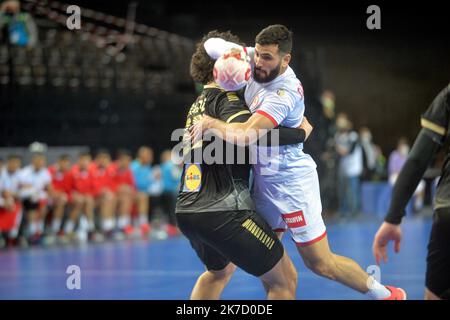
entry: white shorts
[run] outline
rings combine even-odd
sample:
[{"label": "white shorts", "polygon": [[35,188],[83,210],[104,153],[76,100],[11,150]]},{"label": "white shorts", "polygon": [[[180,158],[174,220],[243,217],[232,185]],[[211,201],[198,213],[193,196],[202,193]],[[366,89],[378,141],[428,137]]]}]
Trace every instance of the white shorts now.
[{"label": "white shorts", "polygon": [[284,179],[264,176],[255,175],[252,191],[252,197],[255,203],[257,213],[261,215],[268,223],[275,232],[289,230],[293,239],[298,246],[304,246],[309,245],[318,241],[325,237],[326,233],[326,228],[322,218],[322,209],[318,176],[315,169],[300,178],[296,175],[292,175],[288,178]]}]

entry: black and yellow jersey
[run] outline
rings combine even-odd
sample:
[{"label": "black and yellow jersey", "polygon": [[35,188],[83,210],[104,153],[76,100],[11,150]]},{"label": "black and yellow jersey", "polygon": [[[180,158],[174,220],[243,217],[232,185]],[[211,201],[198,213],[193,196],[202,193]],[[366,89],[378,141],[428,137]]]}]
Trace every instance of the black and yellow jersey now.
[{"label": "black and yellow jersey", "polygon": [[[450,84],[444,89],[443,89],[433,101],[421,118],[421,126],[426,129],[432,136],[434,141],[435,141],[442,145],[447,146],[450,142]],[[436,193],[434,205],[435,209],[444,208],[450,208],[450,149],[447,149],[447,153]]]},{"label": "black and yellow jersey", "polygon": [[[254,210],[248,187],[250,168],[248,161],[248,154],[246,148],[228,144],[216,137],[204,135],[203,140],[184,150],[184,164],[179,195],[177,200],[176,213],[211,212],[237,210]],[[187,129],[191,126],[204,114],[228,122],[245,122],[251,115],[242,97],[234,92],[226,92],[215,85],[206,85],[201,93],[191,107],[188,113],[185,128]],[[204,157],[208,152],[208,148],[213,142],[217,146],[218,141],[223,147],[223,158],[210,164]],[[226,161],[226,153],[234,149],[234,161]],[[238,163],[238,157],[245,154],[244,162],[241,156]]]}]

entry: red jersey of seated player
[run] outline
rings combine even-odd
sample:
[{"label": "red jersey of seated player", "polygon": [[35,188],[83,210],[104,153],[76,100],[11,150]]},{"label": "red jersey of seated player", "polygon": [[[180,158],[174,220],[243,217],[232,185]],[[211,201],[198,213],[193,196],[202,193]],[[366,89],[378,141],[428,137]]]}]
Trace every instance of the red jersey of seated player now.
[{"label": "red jersey of seated player", "polygon": [[13,209],[11,210],[7,210],[6,208],[0,207],[0,232],[7,232],[19,227],[22,207],[20,203],[16,202]]},{"label": "red jersey of seated player", "polygon": [[68,170],[64,172],[60,172],[58,165],[53,165],[48,167],[48,169],[51,175],[52,181],[52,185],[55,190],[66,193],[69,196],[73,188],[73,177],[72,170]]},{"label": "red jersey of seated player", "polygon": [[117,173],[114,164],[111,164],[104,168],[97,165],[93,163],[90,167],[89,170],[93,178],[94,190],[94,195],[97,196],[101,195],[103,191],[115,192],[116,186],[115,188],[116,182],[116,175]]},{"label": "red jersey of seated player", "polygon": [[119,168],[118,164],[116,162],[111,165],[114,168],[115,172],[115,176],[113,190],[116,192],[121,185],[127,185],[131,187],[134,192],[135,190],[135,183],[132,171],[130,168]]},{"label": "red jersey of seated player", "polygon": [[87,169],[81,170],[77,164],[72,167],[71,171],[73,182],[73,186],[72,190],[81,194],[86,195],[94,195],[95,191],[94,180],[91,170]]}]

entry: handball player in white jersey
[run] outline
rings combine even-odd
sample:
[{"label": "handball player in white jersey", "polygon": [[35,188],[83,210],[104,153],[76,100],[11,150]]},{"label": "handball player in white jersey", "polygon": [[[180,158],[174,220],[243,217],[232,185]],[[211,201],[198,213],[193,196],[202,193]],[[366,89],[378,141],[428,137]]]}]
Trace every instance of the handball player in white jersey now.
[{"label": "handball player in white jersey", "polygon": [[[318,177],[314,160],[303,152],[303,144],[272,147],[264,152],[258,151],[257,164],[253,165],[254,178],[253,187],[253,195],[257,211],[281,237],[284,231],[288,229],[306,266],[317,274],[339,282],[374,299],[401,300],[406,299],[406,293],[402,289],[389,286],[383,286],[370,276],[353,260],[335,254],[330,250],[325,226],[321,214],[322,210]],[[218,38],[209,39],[204,46],[211,58],[217,59],[228,50],[246,51],[252,59],[252,75],[245,90],[245,100],[253,115],[244,123],[228,123],[206,116],[194,126],[193,136],[208,129],[218,129],[224,138],[233,143],[254,143],[252,137],[256,137],[255,131],[274,128],[280,125],[288,127],[298,127],[303,119],[305,110],[303,88],[289,64],[291,59],[292,41],[292,32],[282,25],[272,25],[262,30],[257,36],[255,48],[245,48]],[[264,159],[261,155],[269,155]]]}]

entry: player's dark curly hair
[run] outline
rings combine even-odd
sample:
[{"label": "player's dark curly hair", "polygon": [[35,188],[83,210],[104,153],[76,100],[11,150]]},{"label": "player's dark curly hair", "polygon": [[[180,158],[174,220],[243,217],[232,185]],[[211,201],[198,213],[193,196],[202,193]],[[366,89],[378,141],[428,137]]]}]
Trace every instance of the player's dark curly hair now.
[{"label": "player's dark curly hair", "polygon": [[262,45],[278,45],[279,52],[287,53],[291,53],[292,49],[292,41],[293,33],[284,25],[277,24],[275,25],[271,25],[265,28],[256,36],[255,43]]},{"label": "player's dark curly hair", "polygon": [[212,30],[207,34],[198,42],[196,46],[196,50],[192,56],[191,60],[190,69],[190,74],[194,81],[202,84],[206,84],[214,80],[213,77],[213,71],[215,60],[209,57],[204,48],[204,44],[208,39],[213,38],[221,38],[227,41],[236,43],[245,46],[236,35],[234,35],[229,31],[224,32],[220,32],[216,30]]}]

